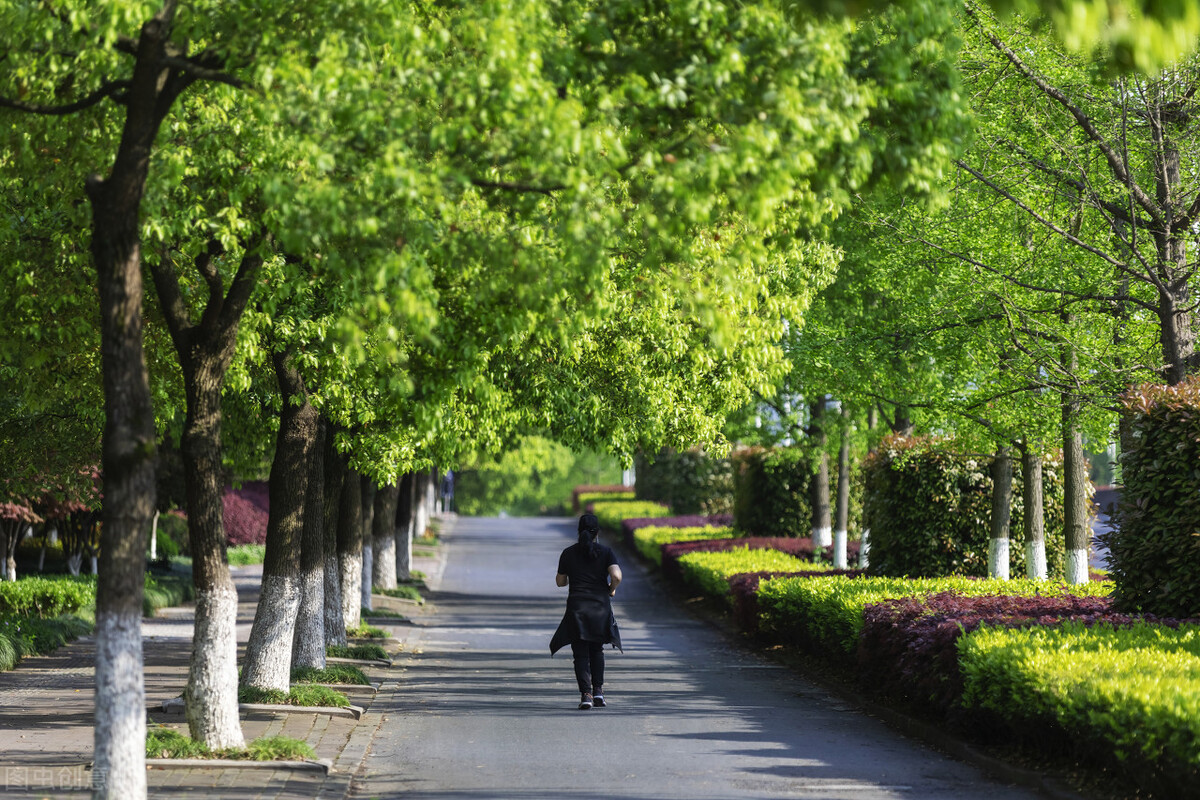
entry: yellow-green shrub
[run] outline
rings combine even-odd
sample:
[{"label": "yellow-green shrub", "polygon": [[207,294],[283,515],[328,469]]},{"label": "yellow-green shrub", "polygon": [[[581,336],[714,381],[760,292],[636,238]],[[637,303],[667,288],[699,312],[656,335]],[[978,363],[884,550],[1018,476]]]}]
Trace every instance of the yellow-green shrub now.
[{"label": "yellow-green shrub", "polygon": [[737,574],[765,571],[786,571],[795,572],[820,568],[810,562],[803,561],[791,555],[774,550],[737,548],[718,552],[695,552],[684,555],[678,560],[685,583],[712,597],[728,597],[730,592],[729,579]]},{"label": "yellow-green shrub", "polygon": [[660,526],[649,526],[637,529],[633,533],[634,542],[641,555],[661,567],[661,545],[673,542],[731,538],[735,535],[732,528],[711,526],[675,528]]},{"label": "yellow-green shrub", "polygon": [[624,519],[665,517],[670,515],[670,509],[658,503],[633,500],[614,500],[612,501],[597,501],[593,503],[593,512],[597,517],[601,527],[606,530],[619,533],[621,529],[621,523]]}]

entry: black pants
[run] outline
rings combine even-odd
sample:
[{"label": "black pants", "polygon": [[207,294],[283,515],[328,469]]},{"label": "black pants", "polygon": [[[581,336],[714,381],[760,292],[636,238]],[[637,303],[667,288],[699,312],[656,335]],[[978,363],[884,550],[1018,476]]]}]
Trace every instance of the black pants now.
[{"label": "black pants", "polygon": [[601,689],[604,677],[604,656],[602,643],[579,640],[574,640],[571,645],[574,661],[574,667],[580,693],[592,693]]}]

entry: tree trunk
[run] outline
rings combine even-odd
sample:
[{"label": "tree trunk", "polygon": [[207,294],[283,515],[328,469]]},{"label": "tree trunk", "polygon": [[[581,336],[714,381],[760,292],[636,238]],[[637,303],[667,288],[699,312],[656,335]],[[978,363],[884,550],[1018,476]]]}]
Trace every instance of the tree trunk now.
[{"label": "tree trunk", "polygon": [[361,620],[360,606],[362,573],[362,547],[363,539],[360,474],[348,468],[343,489],[337,531],[337,551],[341,588],[341,612],[344,629],[358,628]]},{"label": "tree trunk", "polygon": [[242,684],[249,687],[289,691],[292,647],[301,592],[300,559],[305,522],[306,499],[318,426],[318,412],[309,402],[302,376],[291,361],[292,352],[273,353],[275,373],[282,400],[275,452],[269,479],[269,515],[261,591],[243,665]]},{"label": "tree trunk", "polygon": [[326,666],[324,618],[324,526],[326,441],[329,436],[329,424],[319,417],[316,436],[313,446],[304,509],[304,520],[300,548],[300,599],[292,647],[292,668],[322,669]]},{"label": "tree trunk", "polygon": [[1045,546],[1043,484],[1041,456],[1026,444],[1022,451],[1022,474],[1023,480],[1022,491],[1023,525],[1025,542],[1026,568],[1027,577],[1036,580],[1046,580],[1048,576]]},{"label": "tree trunk", "polygon": [[811,410],[812,418],[809,432],[818,451],[816,472],[812,479],[811,496],[812,509],[811,533],[814,550],[832,545],[832,524],[830,510],[830,492],[829,457],[825,449],[827,442],[827,436],[822,426],[825,407],[824,397],[812,404]]},{"label": "tree trunk", "polygon": [[428,472],[417,472],[414,478],[414,496],[413,533],[414,537],[420,537],[424,535],[428,527],[429,518],[428,507],[426,500],[428,483]]},{"label": "tree trunk", "polygon": [[844,403],[842,407],[843,426],[838,458],[838,477],[836,507],[834,530],[834,568],[845,569],[847,565],[847,552],[850,476],[849,409]]},{"label": "tree trunk", "polygon": [[376,583],[374,575],[375,571],[375,548],[372,534],[373,530],[377,489],[375,482],[367,476],[363,475],[360,479],[361,483],[361,493],[363,528],[364,532],[362,552],[361,607],[369,610],[373,609],[372,592]]},{"label": "tree trunk", "polygon": [[[1065,391],[1061,397],[1064,464],[1064,515],[1067,558],[1065,579],[1068,584],[1081,584],[1089,581],[1090,516],[1088,512],[1088,478],[1087,465],[1083,455],[1082,436],[1078,419],[1082,404],[1078,396]],[[1067,375],[1075,375],[1077,368],[1077,358],[1074,348],[1069,344],[1064,346],[1063,367]]]},{"label": "tree trunk", "polygon": [[188,723],[192,738],[215,750],[245,746],[238,715],[236,617],[238,598],[225,555],[226,544],[223,516],[221,476],[220,405],[222,373],[209,358],[183,356],[187,412],[181,444],[187,499],[189,538],[192,554],[196,606],[192,656],[185,696]]},{"label": "tree trunk", "polygon": [[1011,458],[1008,447],[1000,447],[991,463],[991,475],[993,483],[990,521],[991,535],[989,550],[989,577],[1005,580],[1010,579],[1010,522],[1013,478]]},{"label": "tree trunk", "polygon": [[323,512],[324,568],[323,614],[326,645],[345,646],[347,641],[342,609],[342,583],[338,552],[338,535],[342,498],[345,489],[347,468],[345,457],[337,452],[335,445],[335,431],[331,426],[326,443],[325,474],[325,499]]},{"label": "tree trunk", "polygon": [[382,589],[393,589],[397,586],[396,563],[396,535],[395,522],[399,488],[397,484],[381,487],[375,492],[372,534],[374,555],[372,582],[374,587]]},{"label": "tree trunk", "polygon": [[410,472],[401,477],[397,494],[396,525],[395,529],[396,543],[396,572],[398,581],[410,581],[412,577],[413,514],[414,474]]}]

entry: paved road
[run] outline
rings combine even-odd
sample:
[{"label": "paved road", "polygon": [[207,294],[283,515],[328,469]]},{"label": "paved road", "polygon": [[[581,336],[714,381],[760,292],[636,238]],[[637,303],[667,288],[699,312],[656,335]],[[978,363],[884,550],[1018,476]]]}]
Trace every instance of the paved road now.
[{"label": "paved road", "polygon": [[419,618],[408,636],[409,666],[396,692],[375,702],[385,719],[352,794],[357,798],[456,799],[501,798],[686,798],[690,800],[797,797],[860,800],[923,798],[1011,800],[1035,797],[1033,793],[993,782],[974,769],[933,752],[857,712],[791,673],[750,653],[679,608],[628,558],[616,608],[627,652],[608,656],[607,710],[579,711],[569,655],[549,659],[547,644],[565,605],[565,590],[553,586],[558,552],[573,540],[573,520],[460,519],[445,536],[448,561],[434,596],[435,611]]}]

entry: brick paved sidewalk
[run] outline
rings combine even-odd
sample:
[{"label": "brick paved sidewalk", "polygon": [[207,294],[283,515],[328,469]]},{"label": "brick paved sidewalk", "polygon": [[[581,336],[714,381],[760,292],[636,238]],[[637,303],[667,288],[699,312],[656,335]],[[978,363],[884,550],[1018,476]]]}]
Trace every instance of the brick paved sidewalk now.
[{"label": "brick paved sidewalk", "polygon": [[[0,673],[0,798],[78,798],[88,796],[93,745],[94,640],[89,636],[65,646],[52,655],[26,658],[14,671]],[[383,719],[371,710],[372,692],[350,692],[351,703],[366,708],[361,720],[313,714],[288,714],[254,711],[242,713],[242,726],[247,741],[265,735],[286,735],[309,742],[319,758],[331,761],[332,771],[255,768],[223,768],[149,769],[150,796],[178,800],[190,798],[221,798],[225,800],[272,800],[276,798],[344,798]],[[145,680],[149,721],[187,730],[182,715],[161,712],[162,701],[180,696],[186,682],[191,649],[192,611],[186,608],[165,609],[157,618],[143,620]],[[238,639],[243,645],[247,641],[257,602],[261,566],[233,569],[239,594]],[[380,691],[395,692],[400,668],[366,667],[371,682],[381,684]],[[438,559],[417,558],[413,566],[430,574],[441,572]],[[407,609],[385,597],[376,597],[377,607],[391,606],[403,613]],[[403,624],[391,629],[403,636]]]}]

